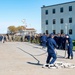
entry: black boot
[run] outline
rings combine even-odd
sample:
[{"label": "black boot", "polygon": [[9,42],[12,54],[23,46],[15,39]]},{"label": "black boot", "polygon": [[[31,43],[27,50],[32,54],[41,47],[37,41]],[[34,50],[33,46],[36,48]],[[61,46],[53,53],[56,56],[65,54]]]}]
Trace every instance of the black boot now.
[{"label": "black boot", "polygon": [[73,59],[73,57],[70,58]]},{"label": "black boot", "polygon": [[66,59],[70,59],[69,55]]}]

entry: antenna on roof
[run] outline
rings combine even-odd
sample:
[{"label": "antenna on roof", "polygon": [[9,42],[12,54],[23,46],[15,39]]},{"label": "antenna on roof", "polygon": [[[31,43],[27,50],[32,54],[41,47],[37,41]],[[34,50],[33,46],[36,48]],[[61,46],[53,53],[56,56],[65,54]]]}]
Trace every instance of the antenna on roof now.
[{"label": "antenna on roof", "polygon": [[24,19],[23,18],[22,23],[23,23],[25,27],[27,27],[26,20]]}]

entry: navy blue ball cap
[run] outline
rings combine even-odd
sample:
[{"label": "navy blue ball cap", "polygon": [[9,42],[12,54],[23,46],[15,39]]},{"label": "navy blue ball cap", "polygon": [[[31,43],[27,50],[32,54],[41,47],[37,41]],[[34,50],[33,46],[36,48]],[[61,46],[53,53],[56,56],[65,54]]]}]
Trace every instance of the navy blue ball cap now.
[{"label": "navy blue ball cap", "polygon": [[55,35],[53,34],[55,33],[52,33],[51,32],[50,37]]},{"label": "navy blue ball cap", "polygon": [[49,34],[52,35],[54,35],[54,33]]}]

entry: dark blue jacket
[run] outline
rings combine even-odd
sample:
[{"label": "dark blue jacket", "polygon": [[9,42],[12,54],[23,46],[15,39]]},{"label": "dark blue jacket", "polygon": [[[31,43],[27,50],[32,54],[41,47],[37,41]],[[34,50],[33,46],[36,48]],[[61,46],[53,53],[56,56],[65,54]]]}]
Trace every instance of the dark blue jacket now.
[{"label": "dark blue jacket", "polygon": [[47,40],[47,36],[45,35],[43,35],[41,39],[41,40],[46,42]]},{"label": "dark blue jacket", "polygon": [[47,43],[47,52],[51,54],[55,54],[55,53],[54,49],[58,46],[57,45],[54,39],[52,38],[48,38]]},{"label": "dark blue jacket", "polygon": [[73,47],[72,39],[71,38],[69,38],[65,40],[68,40],[69,43],[69,47],[67,48],[72,49]]}]

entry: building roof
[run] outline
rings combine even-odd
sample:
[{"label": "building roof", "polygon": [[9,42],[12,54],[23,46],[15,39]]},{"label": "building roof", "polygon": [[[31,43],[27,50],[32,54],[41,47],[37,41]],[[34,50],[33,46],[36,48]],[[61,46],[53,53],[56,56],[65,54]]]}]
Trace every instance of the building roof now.
[{"label": "building roof", "polygon": [[68,2],[57,4],[47,6],[43,5],[44,6],[40,8],[42,8],[51,7],[60,5],[72,3],[75,3],[75,1],[70,1],[72,2]]},{"label": "building roof", "polygon": [[26,30],[36,30],[33,28],[26,28]]}]

